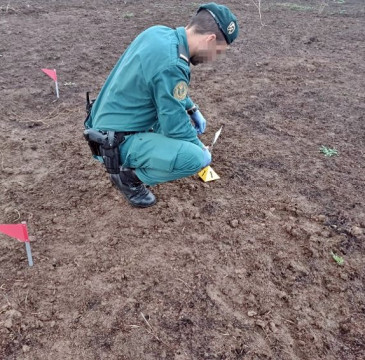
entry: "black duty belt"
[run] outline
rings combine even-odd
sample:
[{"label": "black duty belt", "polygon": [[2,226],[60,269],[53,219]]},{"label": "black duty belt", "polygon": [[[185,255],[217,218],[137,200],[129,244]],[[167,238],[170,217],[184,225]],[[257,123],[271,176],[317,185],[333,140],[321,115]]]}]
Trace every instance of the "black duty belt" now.
[{"label": "black duty belt", "polygon": [[104,164],[108,173],[113,174],[119,174],[120,170],[120,156],[119,145],[125,140],[125,136],[136,134],[138,132],[132,131],[117,131],[101,131],[90,128],[88,128],[88,121],[91,111],[93,104],[95,100],[90,101],[89,92],[86,92],[86,107],[87,117],[85,121],[85,125],[84,136],[85,140],[87,141],[93,155],[96,156],[102,156]]}]

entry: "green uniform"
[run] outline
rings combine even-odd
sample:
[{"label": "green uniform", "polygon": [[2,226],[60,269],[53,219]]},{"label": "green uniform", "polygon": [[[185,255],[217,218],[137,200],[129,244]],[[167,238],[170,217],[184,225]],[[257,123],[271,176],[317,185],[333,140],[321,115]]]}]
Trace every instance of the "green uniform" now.
[{"label": "green uniform", "polygon": [[173,29],[163,26],[154,26],[141,33],[131,44],[121,57],[110,74],[93,105],[90,117],[87,126],[96,130],[135,131],[140,133],[128,136],[120,146],[121,164],[126,167],[135,168],[139,179],[148,185],[152,185],[192,175],[201,169],[204,165],[203,143],[197,138],[197,133],[192,124],[186,110],[194,106],[187,93],[190,79],[189,54],[186,32],[183,27]]}]

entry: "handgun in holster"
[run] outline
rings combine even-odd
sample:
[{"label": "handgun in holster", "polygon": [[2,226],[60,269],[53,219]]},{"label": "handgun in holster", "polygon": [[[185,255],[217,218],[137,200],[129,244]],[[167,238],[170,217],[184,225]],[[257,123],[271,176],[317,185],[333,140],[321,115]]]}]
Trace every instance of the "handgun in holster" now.
[{"label": "handgun in holster", "polygon": [[86,119],[84,123],[86,130],[84,130],[84,137],[88,144],[91,150],[93,156],[98,157],[102,157],[105,166],[108,173],[113,174],[119,174],[120,170],[120,161],[119,144],[124,141],[124,133],[117,133],[113,131],[100,131],[93,129],[89,128],[89,119],[91,112],[92,107],[95,100],[90,100],[89,92],[86,92],[86,111],[87,115]]},{"label": "handgun in holster", "polygon": [[103,132],[97,130],[91,129],[85,129],[84,132],[84,136],[89,145],[91,151],[94,156],[100,156],[103,158],[104,164],[108,173],[113,174],[119,174],[120,170],[120,155],[119,146],[124,140],[124,133],[120,132],[111,131]]}]

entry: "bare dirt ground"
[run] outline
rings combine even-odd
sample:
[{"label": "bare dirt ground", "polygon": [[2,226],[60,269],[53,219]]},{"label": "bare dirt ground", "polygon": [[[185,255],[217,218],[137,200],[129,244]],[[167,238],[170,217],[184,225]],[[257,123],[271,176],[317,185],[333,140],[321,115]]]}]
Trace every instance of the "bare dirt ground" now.
[{"label": "bare dirt ground", "polygon": [[[0,1],[0,223],[28,222],[35,266],[28,268],[23,244],[4,236],[0,236],[0,359],[142,359],[285,359],[365,360],[365,208],[364,203],[365,89],[364,0],[288,1],[262,1],[262,27],[257,7],[250,1],[225,1],[238,16],[242,35],[232,46],[227,57],[212,65],[193,68],[190,93],[208,120],[208,129],[201,139],[208,144],[222,123],[226,125],[215,148],[213,167],[222,179],[205,184],[196,176],[157,186],[153,190],[159,201],[155,207],[142,210],[131,208],[111,185],[102,167],[92,159],[82,136],[85,90],[97,94],[118,57],[139,32],[154,24],[185,26],[199,4],[186,1],[109,1]],[[61,98],[56,102],[53,83],[40,69],[57,68]],[[338,156],[327,157],[319,151],[322,145],[338,150]],[[344,259],[343,266],[334,262],[331,251]]]}]

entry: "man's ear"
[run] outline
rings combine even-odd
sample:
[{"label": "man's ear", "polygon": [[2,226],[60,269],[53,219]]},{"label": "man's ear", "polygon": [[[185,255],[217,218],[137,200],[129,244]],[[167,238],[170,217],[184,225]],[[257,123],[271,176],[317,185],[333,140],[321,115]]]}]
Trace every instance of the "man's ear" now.
[{"label": "man's ear", "polygon": [[214,34],[209,34],[206,39],[207,43],[210,43],[215,41],[216,39],[216,35]]}]

